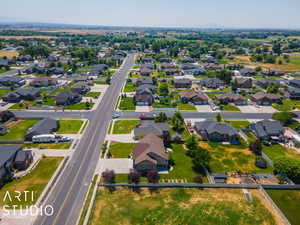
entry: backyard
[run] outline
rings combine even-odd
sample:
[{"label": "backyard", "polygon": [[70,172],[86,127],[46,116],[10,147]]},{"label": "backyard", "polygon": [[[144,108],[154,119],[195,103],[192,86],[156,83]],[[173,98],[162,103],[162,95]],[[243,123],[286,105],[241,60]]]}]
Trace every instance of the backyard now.
[{"label": "backyard", "polygon": [[211,154],[212,159],[209,164],[209,168],[211,172],[215,173],[234,172],[240,171],[243,172],[255,172],[268,173],[274,169],[270,167],[266,169],[261,169],[255,166],[255,160],[256,156],[252,152],[248,150],[247,144],[233,145],[225,145],[220,143],[212,142],[199,142],[200,147],[208,150]]},{"label": "backyard", "polygon": [[12,126],[8,129],[8,131],[4,136],[0,136],[0,140],[23,140],[26,133],[28,129],[32,127],[34,124],[38,122],[38,120],[17,120],[19,121],[14,121],[8,126]]},{"label": "backyard", "polygon": [[300,155],[296,150],[290,149],[278,144],[274,145],[267,146],[265,144],[263,147],[263,152],[272,160],[274,160],[279,157],[288,157],[295,158],[300,160]]},{"label": "backyard", "polygon": [[198,224],[213,225],[235,224],[244,225],[261,225],[259,224],[269,225],[280,224],[278,218],[275,213],[266,207],[264,200],[259,191],[255,190],[250,191],[253,198],[253,202],[247,202],[245,196],[241,190],[235,189],[164,189],[159,189],[152,193],[147,189],[141,189],[138,193],[125,188],[117,188],[114,192],[110,192],[106,189],[100,188],[97,194],[95,203],[90,220],[90,225],[101,225],[112,224],[111,219],[114,218],[114,224],[146,224],[150,225],[163,224],[187,224],[194,225]]},{"label": "backyard", "polygon": [[288,219],[292,225],[300,225],[299,202],[300,204],[300,191],[298,190],[266,190],[269,195],[285,215]]},{"label": "backyard", "polygon": [[[38,199],[47,184],[56,170],[63,158],[57,157],[46,157],[41,159],[41,160],[37,166],[32,172],[25,176],[19,179],[14,180],[4,185],[0,190],[0,198],[2,199],[1,206],[5,205],[9,205],[27,206],[34,204]],[[14,197],[11,202],[8,199],[4,202],[4,196],[7,191],[12,195],[14,195],[16,191],[34,191],[34,198],[32,202],[30,197],[25,203],[25,194],[21,195],[21,203]]]}]

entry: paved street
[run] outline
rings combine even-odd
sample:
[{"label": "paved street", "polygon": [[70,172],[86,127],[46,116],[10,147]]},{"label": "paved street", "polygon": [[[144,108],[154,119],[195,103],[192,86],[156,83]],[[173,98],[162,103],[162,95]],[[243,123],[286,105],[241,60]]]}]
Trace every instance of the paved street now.
[{"label": "paved street", "polygon": [[[83,114],[88,116],[90,120],[90,124],[81,140],[70,161],[61,175],[56,185],[47,200],[45,204],[51,204],[56,211],[52,217],[39,217],[34,224],[39,225],[74,225],[79,217],[81,209],[84,203],[84,199],[87,192],[99,159],[99,149],[104,140],[109,122],[111,120],[111,116],[114,110],[114,106],[116,102],[122,86],[124,84],[126,75],[130,70],[134,63],[134,55],[129,55],[126,59],[120,71],[116,73],[112,80],[111,84],[104,96],[102,101],[97,109],[93,113]],[[54,117],[61,117],[64,113],[48,114]],[[75,117],[73,113],[66,113],[69,117]],[[35,116],[44,115],[45,113],[40,114],[36,112]],[[83,115],[75,113],[79,117]]]}]

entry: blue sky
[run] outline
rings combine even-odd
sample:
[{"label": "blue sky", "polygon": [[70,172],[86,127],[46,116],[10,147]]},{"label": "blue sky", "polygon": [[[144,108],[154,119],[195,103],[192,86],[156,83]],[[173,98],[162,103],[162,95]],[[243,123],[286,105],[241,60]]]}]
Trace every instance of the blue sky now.
[{"label": "blue sky", "polygon": [[146,0],[45,0],[11,0],[1,2],[1,7],[0,22],[10,21],[31,22],[47,22],[77,24],[94,25],[138,26],[164,26],[187,27],[210,27],[245,28],[300,28],[300,0]]}]

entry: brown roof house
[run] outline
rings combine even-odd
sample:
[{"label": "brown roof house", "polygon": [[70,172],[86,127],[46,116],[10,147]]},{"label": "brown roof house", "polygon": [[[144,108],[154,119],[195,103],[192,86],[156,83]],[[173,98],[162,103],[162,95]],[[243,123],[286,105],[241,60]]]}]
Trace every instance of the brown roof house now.
[{"label": "brown roof house", "polygon": [[191,88],[192,84],[192,81],[189,79],[184,78],[180,79],[173,79],[174,87],[177,88]]},{"label": "brown roof house", "polygon": [[188,103],[192,103],[196,105],[201,105],[208,104],[208,97],[205,95],[201,93],[193,92],[181,92],[180,94],[181,102],[184,104]]},{"label": "brown roof house", "polygon": [[163,170],[167,170],[169,166],[169,158],[164,146],[163,140],[157,136],[153,134],[148,134],[136,144],[135,148],[133,150],[133,162],[134,168],[138,171],[142,172],[146,172],[151,169],[155,169],[160,171]]},{"label": "brown roof house", "polygon": [[226,94],[216,95],[216,99],[222,104],[235,103],[233,104],[240,105],[246,105],[247,103],[247,99],[242,96],[242,95],[231,93],[224,93]]},{"label": "brown roof house", "polygon": [[37,87],[46,87],[50,86],[57,85],[58,81],[54,79],[49,77],[39,77],[35,79],[31,82],[30,81],[30,86]]},{"label": "brown roof house", "polygon": [[259,105],[270,105],[274,103],[280,103],[281,101],[281,97],[271,93],[267,93],[259,92],[258,93],[251,95],[251,100]]},{"label": "brown roof house", "polygon": [[146,67],[142,67],[142,69],[141,67],[139,71],[142,76],[150,76],[152,73],[152,69]]}]

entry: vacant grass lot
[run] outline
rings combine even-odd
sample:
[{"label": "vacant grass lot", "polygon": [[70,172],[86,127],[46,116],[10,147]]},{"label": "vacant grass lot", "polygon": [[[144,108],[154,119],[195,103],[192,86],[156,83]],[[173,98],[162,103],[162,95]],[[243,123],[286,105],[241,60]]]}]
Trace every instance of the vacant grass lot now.
[{"label": "vacant grass lot", "polygon": [[59,120],[59,122],[60,126],[58,131],[57,132],[57,133],[62,134],[74,134],[78,133],[78,132],[83,124],[84,121],[82,120]]},{"label": "vacant grass lot", "polygon": [[113,134],[127,134],[131,133],[132,130],[136,127],[139,122],[139,120],[119,120],[115,121],[113,129]]},{"label": "vacant grass lot", "polygon": [[241,190],[227,189],[160,189],[152,193],[147,189],[141,189],[140,192],[132,192],[131,190],[123,188],[119,188],[112,193],[104,189],[99,189],[96,199],[91,218],[90,225],[133,224],[145,224],[150,225],[165,224],[169,225],[174,224],[183,224],[196,225],[200,224],[211,225],[262,225],[260,224],[269,225],[280,224],[274,218],[274,213],[268,210],[264,204],[263,200],[258,191],[251,191],[253,198],[253,202],[247,202],[244,195]]},{"label": "vacant grass lot", "polygon": [[[0,204],[1,206],[5,205],[9,205],[28,206],[34,204],[38,199],[47,184],[56,170],[62,160],[62,157],[47,157],[41,159],[41,160],[35,169],[29,174],[24,177],[15,180],[4,185],[0,190],[0,199],[2,200]],[[4,201],[4,196],[7,191],[14,196],[14,191],[34,191],[34,198],[32,202],[30,197],[25,203],[25,196],[21,194],[21,202],[17,201],[17,199],[13,199],[11,203],[7,198],[7,201]]]},{"label": "vacant grass lot", "polygon": [[178,109],[181,111],[197,111],[196,107],[194,105],[190,104],[178,104]]},{"label": "vacant grass lot", "polygon": [[71,145],[71,142],[64,142],[62,143],[25,143],[23,144],[24,148],[28,148],[29,149],[33,148],[46,149],[69,149]]},{"label": "vacant grass lot", "polygon": [[272,171],[273,169],[270,167],[266,169],[261,169],[255,166],[255,155],[251,152],[250,152],[245,144],[241,145],[224,145],[220,143],[212,142],[204,142],[202,141],[198,143],[202,148],[207,149],[211,154],[212,159],[209,164],[211,172],[215,173],[234,172],[240,171],[243,172],[258,172],[267,173]]},{"label": "vacant grass lot", "polygon": [[122,97],[121,100],[119,107],[120,110],[135,110],[135,106],[133,101],[133,97]]},{"label": "vacant grass lot", "polygon": [[81,103],[70,105],[64,107],[65,110],[88,110],[92,108],[95,103],[91,102],[93,103],[90,103],[90,107],[88,109],[86,103],[87,102],[81,102]]},{"label": "vacant grass lot", "polygon": [[300,191],[298,190],[266,190],[269,195],[285,215],[292,225],[300,225],[299,202],[300,204]]},{"label": "vacant grass lot", "polygon": [[173,144],[172,147],[173,152],[169,153],[169,157],[170,157],[174,160],[175,164],[172,170],[167,174],[161,174],[160,177],[162,179],[178,179],[187,180],[187,182],[193,182],[193,178],[197,175],[195,171],[194,171],[192,167],[193,167],[192,159],[188,156],[186,155],[186,151],[181,144]]},{"label": "vacant grass lot", "polygon": [[26,133],[28,129],[32,127],[34,124],[38,122],[38,120],[20,120],[12,123],[14,123],[14,124],[8,131],[4,136],[0,136],[0,140],[23,140]]},{"label": "vacant grass lot", "polygon": [[287,148],[281,145],[277,144],[276,145],[266,146],[264,144],[263,148],[263,152],[272,160],[275,160],[276,158],[284,156],[284,157],[288,157],[295,158],[299,160],[300,160],[300,155],[296,150],[290,149]]},{"label": "vacant grass lot", "polygon": [[101,94],[101,92],[89,92],[84,95],[82,96],[87,97],[98,98]]},{"label": "vacant grass lot", "polygon": [[110,145],[109,150],[112,156],[112,158],[128,158],[136,144],[134,143],[126,143],[112,142]]}]

